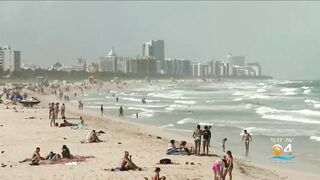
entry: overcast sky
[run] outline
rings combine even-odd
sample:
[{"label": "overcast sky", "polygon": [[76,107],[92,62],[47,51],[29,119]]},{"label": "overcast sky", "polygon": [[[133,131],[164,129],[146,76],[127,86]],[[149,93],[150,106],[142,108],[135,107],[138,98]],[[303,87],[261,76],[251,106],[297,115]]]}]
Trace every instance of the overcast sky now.
[{"label": "overcast sky", "polygon": [[204,62],[212,59],[223,60],[228,52],[234,55],[244,55],[247,62],[259,61],[262,65],[264,73],[279,79],[320,79],[320,2],[264,2],[260,1],[252,2],[169,2],[165,1],[159,2],[105,2],[101,1],[93,2],[86,1],[74,2],[0,2],[0,45],[9,45],[22,51],[22,63],[34,63],[42,65],[48,65],[58,61],[67,64],[73,64],[79,56],[97,62],[99,57],[108,53],[109,49],[113,46],[117,54],[123,56],[136,56],[142,54],[142,43],[154,39],[165,39],[165,56],[172,58],[184,58],[199,62]]}]

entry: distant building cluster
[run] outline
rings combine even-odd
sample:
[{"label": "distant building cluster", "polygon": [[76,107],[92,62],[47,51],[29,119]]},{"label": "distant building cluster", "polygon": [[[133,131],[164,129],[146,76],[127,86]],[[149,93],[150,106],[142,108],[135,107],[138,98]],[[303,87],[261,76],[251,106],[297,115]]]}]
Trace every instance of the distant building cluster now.
[{"label": "distant building cluster", "polygon": [[243,56],[233,56],[229,53],[225,61],[217,61],[213,60],[209,61],[207,64],[200,63],[194,64],[192,66],[193,77],[257,77],[262,76],[262,69],[261,65],[257,62],[253,63],[249,63],[245,64],[245,57]]},{"label": "distant building cluster", "polygon": [[[57,63],[47,68],[47,70],[70,71],[85,71],[93,73],[98,72],[123,73],[126,74],[131,73],[135,74],[156,75],[169,75],[183,77],[209,78],[230,77],[257,77],[262,76],[262,67],[258,62],[250,63],[245,63],[245,56],[234,56],[231,54],[227,54],[226,58],[222,60],[211,60],[206,63],[193,63],[189,60],[176,58],[165,58],[165,51],[164,40],[152,40],[142,44],[142,57],[126,57],[118,55],[113,48],[105,55],[98,58],[98,61],[87,62],[87,60],[83,58],[78,58],[74,66],[67,66],[63,64]],[[38,66],[28,64],[24,64],[23,69],[34,69]],[[20,65],[20,52],[16,55],[19,56],[19,67]]]},{"label": "distant building cluster", "polygon": [[20,51],[12,49],[10,46],[3,46],[1,47],[0,48],[0,67],[3,72],[7,71],[12,72],[16,70],[19,70],[21,66],[21,55]]}]

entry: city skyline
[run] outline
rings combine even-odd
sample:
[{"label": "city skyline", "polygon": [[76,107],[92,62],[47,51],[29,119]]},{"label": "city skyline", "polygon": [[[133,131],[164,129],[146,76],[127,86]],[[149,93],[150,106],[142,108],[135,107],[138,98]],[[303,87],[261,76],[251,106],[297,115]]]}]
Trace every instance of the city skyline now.
[{"label": "city skyline", "polygon": [[8,44],[22,51],[22,62],[47,65],[59,62],[70,64],[80,57],[97,60],[101,56],[105,54],[112,46],[116,47],[118,52],[124,56],[141,56],[141,44],[151,39],[165,39],[166,58],[182,58],[189,59],[195,62],[206,62],[213,59],[219,60],[224,58],[227,53],[244,56],[251,62],[259,61],[264,68],[264,73],[282,79],[320,79],[317,67],[317,61],[318,55],[316,47],[320,45],[320,38],[317,33],[320,25],[317,21],[318,14],[316,10],[320,3],[312,2],[301,5],[293,2],[196,2],[147,2],[143,4],[138,2],[96,2],[92,3],[80,2],[49,2],[1,2],[0,11],[0,22],[3,26],[0,31],[0,41],[2,46]]}]

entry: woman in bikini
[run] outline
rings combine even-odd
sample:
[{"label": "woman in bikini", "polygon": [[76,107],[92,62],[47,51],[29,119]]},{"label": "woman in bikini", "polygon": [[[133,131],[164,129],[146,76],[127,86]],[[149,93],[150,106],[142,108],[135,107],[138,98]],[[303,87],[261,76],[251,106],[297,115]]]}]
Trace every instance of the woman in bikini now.
[{"label": "woman in bikini", "polygon": [[196,155],[200,155],[201,139],[201,137],[203,133],[199,124],[198,124],[196,129],[193,134],[193,136],[195,143],[195,153]]},{"label": "woman in bikini", "polygon": [[232,176],[233,164],[233,158],[232,153],[231,151],[227,151],[226,162],[226,169],[224,175],[224,179],[228,173],[229,175],[229,179],[232,180]]}]

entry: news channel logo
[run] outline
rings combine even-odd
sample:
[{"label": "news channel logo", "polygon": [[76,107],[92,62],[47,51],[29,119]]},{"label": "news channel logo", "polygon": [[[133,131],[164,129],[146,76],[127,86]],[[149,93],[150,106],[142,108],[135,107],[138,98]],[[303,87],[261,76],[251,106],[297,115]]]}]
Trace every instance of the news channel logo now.
[{"label": "news channel logo", "polygon": [[[293,138],[273,138],[272,137],[271,142],[275,143],[272,146],[271,151],[272,155],[274,155],[270,158],[274,160],[290,161],[294,159],[296,157],[294,156],[293,155],[293,151],[292,146]],[[282,144],[284,145],[281,145]]]}]

